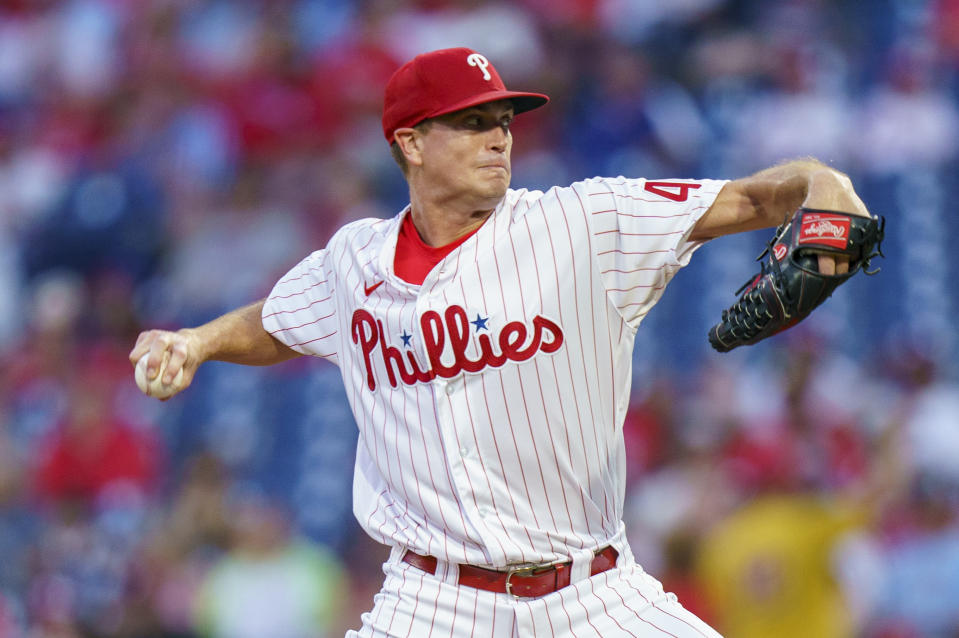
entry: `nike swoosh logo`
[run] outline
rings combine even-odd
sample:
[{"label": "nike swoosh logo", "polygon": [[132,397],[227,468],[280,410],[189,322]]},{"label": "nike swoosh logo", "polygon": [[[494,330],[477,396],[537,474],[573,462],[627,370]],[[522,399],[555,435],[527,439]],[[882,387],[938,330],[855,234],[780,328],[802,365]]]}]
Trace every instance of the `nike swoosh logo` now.
[{"label": "nike swoosh logo", "polygon": [[369,286],[367,286],[364,281],[364,291],[366,296],[368,296],[380,286],[384,283],[384,280],[381,280]]}]

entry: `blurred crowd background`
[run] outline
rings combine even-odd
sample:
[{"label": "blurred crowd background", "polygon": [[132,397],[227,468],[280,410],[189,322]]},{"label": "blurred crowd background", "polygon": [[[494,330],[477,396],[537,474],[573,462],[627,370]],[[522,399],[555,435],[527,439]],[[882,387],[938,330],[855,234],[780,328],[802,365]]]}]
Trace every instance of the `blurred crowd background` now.
[{"label": "blurred crowd background", "polygon": [[485,52],[511,87],[549,93],[552,103],[515,123],[514,186],[542,188],[596,175],[736,178],[784,159],[812,155],[849,173],[869,208],[888,217],[881,274],[854,279],[802,326],[760,345],[720,356],[708,350],[705,333],[751,273],[768,232],[727,238],[703,248],[640,329],[635,354],[634,398],[625,430],[630,466],[626,521],[637,558],[688,606],[730,637],[954,638],[959,635],[959,383],[957,379],[959,274],[950,238],[959,237],[959,218],[949,207],[959,193],[959,0],[509,0],[4,0],[0,5],[0,638],[142,637],[299,638],[342,635],[372,603],[386,551],[367,540],[352,518],[350,498],[356,432],[335,367],[301,359],[266,370],[209,363],[185,393],[163,404],[138,394],[126,356],[141,328],[194,325],[266,294],[280,275],[350,219],[396,214],[408,195],[379,130],[382,86],[399,63],[421,51],[463,44]]}]

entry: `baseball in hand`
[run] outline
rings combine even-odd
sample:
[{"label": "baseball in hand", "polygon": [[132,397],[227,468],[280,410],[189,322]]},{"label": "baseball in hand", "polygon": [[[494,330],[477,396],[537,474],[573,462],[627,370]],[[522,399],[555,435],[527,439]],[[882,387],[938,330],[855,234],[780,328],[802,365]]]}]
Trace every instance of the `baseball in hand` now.
[{"label": "baseball in hand", "polygon": [[172,396],[183,389],[184,371],[182,367],[170,384],[163,383],[163,378],[171,353],[165,351],[157,376],[149,381],[147,377],[147,364],[149,353],[145,354],[139,359],[135,368],[135,380],[140,390],[149,396],[160,399],[164,399]]}]

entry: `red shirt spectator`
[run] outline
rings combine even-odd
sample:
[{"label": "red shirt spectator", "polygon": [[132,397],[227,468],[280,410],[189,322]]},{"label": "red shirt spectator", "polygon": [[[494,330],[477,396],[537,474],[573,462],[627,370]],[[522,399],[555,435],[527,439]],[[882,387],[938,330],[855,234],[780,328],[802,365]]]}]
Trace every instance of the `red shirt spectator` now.
[{"label": "red shirt spectator", "polygon": [[103,384],[83,378],[72,394],[70,406],[64,421],[40,448],[35,465],[35,490],[41,498],[54,502],[69,500],[91,501],[97,498],[105,488],[118,481],[129,482],[147,492],[155,486],[159,468],[159,445],[148,433],[131,427],[119,421],[111,412],[109,404],[110,390],[96,387]]}]

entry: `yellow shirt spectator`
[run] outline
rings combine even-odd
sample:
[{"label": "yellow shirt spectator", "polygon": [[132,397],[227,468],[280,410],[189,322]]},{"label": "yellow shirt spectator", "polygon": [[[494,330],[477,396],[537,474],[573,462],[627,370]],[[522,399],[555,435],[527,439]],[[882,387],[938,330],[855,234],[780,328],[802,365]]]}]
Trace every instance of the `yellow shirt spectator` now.
[{"label": "yellow shirt spectator", "polygon": [[832,554],[837,540],[843,533],[866,520],[864,508],[804,494],[767,494],[743,506],[709,532],[703,542],[697,571],[717,613],[717,628],[725,635],[737,638],[846,638],[854,635],[854,628],[832,569]]}]

